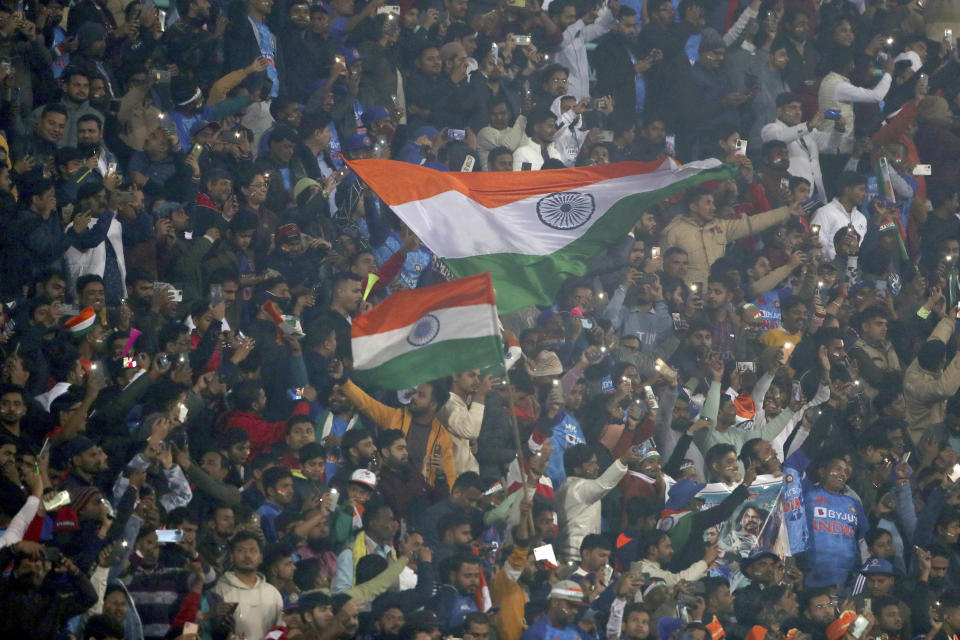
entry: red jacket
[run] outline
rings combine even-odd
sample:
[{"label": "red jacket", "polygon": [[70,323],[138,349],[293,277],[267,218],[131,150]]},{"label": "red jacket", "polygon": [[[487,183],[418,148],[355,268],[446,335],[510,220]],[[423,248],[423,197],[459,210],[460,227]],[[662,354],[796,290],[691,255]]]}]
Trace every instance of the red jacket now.
[{"label": "red jacket", "polygon": [[[261,453],[268,453],[272,445],[285,439],[287,421],[267,422],[259,415],[254,413],[234,410],[226,413],[219,420],[219,428],[224,429],[235,427],[243,428],[250,435],[251,451],[251,457]],[[301,415],[309,413],[309,404],[300,401],[295,408],[291,415]]]}]

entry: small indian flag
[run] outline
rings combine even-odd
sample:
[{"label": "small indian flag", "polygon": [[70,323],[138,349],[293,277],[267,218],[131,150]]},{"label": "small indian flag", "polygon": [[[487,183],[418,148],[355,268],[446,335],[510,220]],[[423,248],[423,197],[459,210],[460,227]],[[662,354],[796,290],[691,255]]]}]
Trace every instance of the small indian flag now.
[{"label": "small indian flag", "polygon": [[354,320],[351,333],[355,376],[360,383],[389,389],[407,388],[460,372],[504,363],[492,283],[488,272],[439,285],[396,292],[379,305]]},{"label": "small indian flag", "polygon": [[625,237],[644,211],[685,189],[708,180],[721,180],[731,176],[733,170],[712,159],[679,166],[670,158],[648,163],[631,162],[545,171],[476,173],[440,172],[414,164],[378,159],[351,161],[351,167],[449,268],[457,278],[490,271],[500,312],[506,314],[532,304],[550,304],[566,277],[586,275],[590,259]]}]

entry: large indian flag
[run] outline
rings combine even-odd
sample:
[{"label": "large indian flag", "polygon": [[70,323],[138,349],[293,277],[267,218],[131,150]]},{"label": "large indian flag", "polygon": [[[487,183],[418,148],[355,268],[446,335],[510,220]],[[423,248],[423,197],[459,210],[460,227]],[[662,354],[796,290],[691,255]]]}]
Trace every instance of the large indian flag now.
[{"label": "large indian flag", "polygon": [[642,213],[677,192],[705,181],[729,178],[733,171],[714,159],[678,166],[670,159],[648,163],[633,162],[546,171],[476,173],[440,172],[417,165],[388,160],[373,159],[350,162],[353,169],[376,193],[458,277],[490,271],[500,313],[508,313],[532,304],[550,304],[566,277],[586,274],[589,259],[624,237]]},{"label": "large indian flag", "polygon": [[351,332],[355,375],[359,382],[385,388],[396,389],[405,388],[464,371],[503,363],[503,354],[497,320],[497,311],[490,274],[485,273],[438,285],[394,293],[379,305],[354,319]]}]

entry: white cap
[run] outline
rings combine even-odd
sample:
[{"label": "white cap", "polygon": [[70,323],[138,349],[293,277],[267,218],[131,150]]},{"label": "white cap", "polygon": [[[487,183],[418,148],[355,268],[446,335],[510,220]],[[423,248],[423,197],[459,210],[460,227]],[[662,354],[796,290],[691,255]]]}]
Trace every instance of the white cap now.
[{"label": "white cap", "polygon": [[351,475],[350,482],[355,482],[366,486],[372,490],[376,490],[377,480],[376,474],[370,470],[360,468],[362,469],[356,469]]}]

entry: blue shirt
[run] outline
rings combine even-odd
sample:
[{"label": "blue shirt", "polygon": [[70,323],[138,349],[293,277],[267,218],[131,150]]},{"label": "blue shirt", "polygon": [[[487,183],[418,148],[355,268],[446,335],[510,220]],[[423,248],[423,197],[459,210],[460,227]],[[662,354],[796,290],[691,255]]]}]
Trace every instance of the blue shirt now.
[{"label": "blue shirt", "polygon": [[267,67],[266,71],[267,75],[273,82],[270,97],[275,98],[279,96],[279,89],[280,83],[276,63],[275,39],[271,31],[267,25],[259,22],[251,16],[247,16],[254,28],[256,37],[261,54],[267,60]]},{"label": "blue shirt", "polygon": [[278,539],[278,533],[276,527],[276,519],[284,509],[278,505],[269,501],[265,501],[257,511],[260,516],[261,522],[261,528],[268,542],[276,542]]},{"label": "blue shirt", "polygon": [[869,525],[861,503],[852,497],[829,492],[818,484],[807,489],[804,498],[809,534],[809,543],[814,571],[807,576],[808,586],[823,586],[846,583],[849,574],[860,566],[859,541],[864,538]]},{"label": "blue shirt", "polygon": [[579,640],[579,636],[576,629],[572,626],[568,626],[563,629],[557,629],[550,624],[546,615],[541,615],[534,623],[523,632],[520,640]]},{"label": "blue shirt", "polygon": [[546,474],[551,480],[555,489],[560,487],[566,476],[563,464],[563,456],[566,449],[575,445],[586,443],[585,438],[577,419],[563,410],[557,415],[558,421],[554,425],[550,441],[552,446],[552,453],[547,465]]}]

